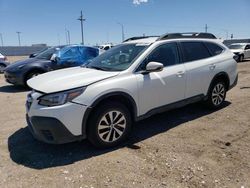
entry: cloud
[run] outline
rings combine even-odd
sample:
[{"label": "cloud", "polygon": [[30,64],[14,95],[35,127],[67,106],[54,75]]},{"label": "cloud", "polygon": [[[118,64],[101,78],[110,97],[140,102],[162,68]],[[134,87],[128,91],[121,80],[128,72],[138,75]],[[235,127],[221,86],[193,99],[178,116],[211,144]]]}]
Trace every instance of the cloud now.
[{"label": "cloud", "polygon": [[133,0],[133,4],[136,5],[140,5],[142,3],[147,3],[149,1],[147,0]]}]

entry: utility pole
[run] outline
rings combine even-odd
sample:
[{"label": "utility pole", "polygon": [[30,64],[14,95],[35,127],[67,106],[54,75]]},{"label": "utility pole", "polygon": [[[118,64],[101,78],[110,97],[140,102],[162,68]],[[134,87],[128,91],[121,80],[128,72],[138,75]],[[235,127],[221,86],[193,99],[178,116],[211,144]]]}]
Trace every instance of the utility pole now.
[{"label": "utility pole", "polygon": [[18,38],[19,46],[21,46],[21,42],[20,37],[21,32],[17,31],[16,34],[17,32]]},{"label": "utility pole", "polygon": [[68,45],[68,38],[67,33],[67,29],[65,27],[65,37],[66,45]]},{"label": "utility pole", "polygon": [[122,34],[122,41],[126,40],[125,39],[124,30],[124,25],[122,23],[118,22],[117,24],[121,26]]},{"label": "utility pole", "polygon": [[84,45],[84,41],[83,28],[83,22],[87,20],[84,18],[83,17],[82,11],[81,10],[81,14],[79,18],[78,19],[81,23],[81,31],[82,41],[82,45]]},{"label": "utility pole", "polygon": [[0,33],[1,45],[2,47],[3,45],[3,38],[2,33]]},{"label": "utility pole", "polygon": [[205,33],[207,33],[208,27],[206,23],[205,28]]},{"label": "utility pole", "polygon": [[68,41],[69,46],[71,42],[70,41],[70,31],[68,30],[67,29]]}]

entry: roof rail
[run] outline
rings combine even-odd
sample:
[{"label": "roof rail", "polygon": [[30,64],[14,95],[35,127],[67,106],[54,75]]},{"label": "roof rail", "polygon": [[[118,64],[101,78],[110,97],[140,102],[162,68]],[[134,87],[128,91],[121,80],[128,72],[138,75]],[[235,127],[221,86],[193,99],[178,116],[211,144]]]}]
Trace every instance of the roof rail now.
[{"label": "roof rail", "polygon": [[160,37],[158,36],[135,36],[137,37],[132,37],[125,40],[122,42],[126,42],[136,40],[147,38],[154,37]]},{"label": "roof rail", "polygon": [[209,33],[197,32],[188,32],[186,33],[168,33],[161,36],[157,39],[157,41],[162,40],[174,39],[183,38],[203,38],[212,39],[216,39],[216,38],[213,34]]}]

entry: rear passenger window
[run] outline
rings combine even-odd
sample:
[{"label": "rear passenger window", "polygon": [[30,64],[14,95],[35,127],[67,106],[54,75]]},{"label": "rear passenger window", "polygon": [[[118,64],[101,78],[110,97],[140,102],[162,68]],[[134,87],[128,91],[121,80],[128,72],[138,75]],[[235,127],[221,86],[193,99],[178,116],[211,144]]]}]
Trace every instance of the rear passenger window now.
[{"label": "rear passenger window", "polygon": [[207,58],[211,56],[208,50],[205,45],[201,42],[181,42],[183,51],[184,57],[185,62],[193,61],[202,59]]},{"label": "rear passenger window", "polygon": [[208,48],[211,54],[214,56],[219,54],[222,53],[223,49],[219,46],[216,44],[208,42],[205,43],[205,44]]}]

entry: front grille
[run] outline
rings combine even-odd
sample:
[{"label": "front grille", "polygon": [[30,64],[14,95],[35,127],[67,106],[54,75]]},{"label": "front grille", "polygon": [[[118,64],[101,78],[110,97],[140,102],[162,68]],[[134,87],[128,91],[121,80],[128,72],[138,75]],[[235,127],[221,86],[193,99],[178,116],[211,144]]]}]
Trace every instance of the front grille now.
[{"label": "front grille", "polygon": [[46,140],[51,141],[55,140],[54,139],[53,135],[52,134],[49,130],[41,130],[42,133]]}]

